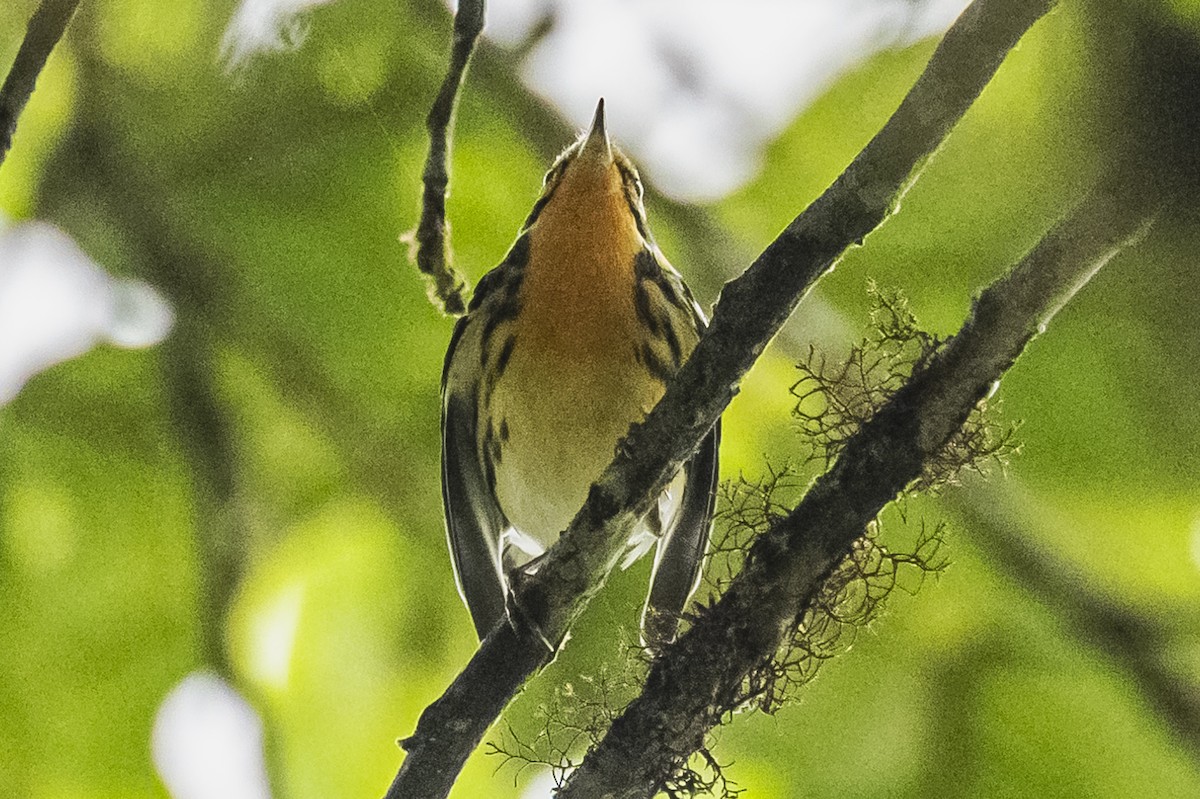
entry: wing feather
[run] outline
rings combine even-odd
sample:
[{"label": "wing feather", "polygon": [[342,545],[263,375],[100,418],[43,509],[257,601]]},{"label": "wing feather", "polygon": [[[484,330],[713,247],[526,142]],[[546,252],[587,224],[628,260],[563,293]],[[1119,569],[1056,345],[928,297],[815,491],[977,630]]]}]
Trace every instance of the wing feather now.
[{"label": "wing feather", "polygon": [[[665,531],[659,541],[651,576],[651,583],[641,623],[643,645],[656,649],[674,640],[681,615],[685,606],[698,584],[711,530],[719,477],[718,453],[721,427],[719,419],[690,460],[683,466],[685,481],[681,505],[670,528]],[[707,325],[707,318],[680,275],[655,247],[649,252],[658,269],[642,267],[657,286],[665,302],[661,307],[669,317],[663,320],[664,329],[696,331],[685,345],[684,357],[690,356],[699,334]]]},{"label": "wing feather", "polygon": [[651,586],[642,617],[643,644],[655,649],[673,641],[683,609],[697,586],[711,530],[719,477],[718,453],[720,436],[720,423],[719,419],[690,461],[684,465],[686,480],[680,508],[672,528],[665,532],[658,545],[651,577]]},{"label": "wing feather", "polygon": [[[477,443],[475,397],[472,381],[458,379],[454,357],[463,347],[464,338],[477,344],[478,333],[466,330],[470,319],[463,318],[456,329],[447,356],[443,380],[442,457],[442,489],[448,541],[458,589],[470,612],[478,634],[481,640],[505,614],[505,588],[498,552],[500,537],[507,523],[486,481]],[[463,364],[478,363],[478,358],[463,352]]]}]

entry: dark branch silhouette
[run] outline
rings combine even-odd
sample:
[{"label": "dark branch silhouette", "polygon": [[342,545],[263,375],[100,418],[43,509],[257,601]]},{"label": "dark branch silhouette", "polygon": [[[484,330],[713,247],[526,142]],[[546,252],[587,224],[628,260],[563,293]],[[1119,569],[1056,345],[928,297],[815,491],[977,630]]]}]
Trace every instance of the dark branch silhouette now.
[{"label": "dark branch silhouette", "polygon": [[1053,0],[976,0],[947,33],[926,69],[890,120],[838,179],[765,250],[742,276],[725,286],[708,331],[645,422],[634,426],[573,522],[549,553],[539,571],[518,587],[513,602],[514,616],[491,632],[464,671],[422,715],[415,733],[402,743],[409,753],[387,794],[387,798],[446,797],[467,757],[525,680],[552,657],[556,645],[617,563],[630,525],[640,518],[726,408],[739,382],[812,285],[852,245],[860,242],[888,216],[917,168],[928,158],[974,101],[1017,40],[1053,5]]},{"label": "dark branch silhouette", "polygon": [[1017,515],[1014,502],[1006,501],[997,490],[988,491],[986,486],[974,486],[965,495],[956,497],[953,504],[967,524],[972,539],[992,555],[991,561],[1017,585],[1055,610],[1069,631],[1122,669],[1138,688],[1153,712],[1194,758],[1200,759],[1200,684],[1169,666],[1165,653],[1176,634],[1165,619],[1185,617],[1183,613],[1153,615],[1139,610],[1103,592],[1062,557],[1037,544],[1031,533],[1037,529],[1029,519]]},{"label": "dark branch silhouette", "polygon": [[38,78],[50,54],[63,34],[81,0],[42,0],[29,22],[25,36],[3,85],[0,89],[0,165],[2,165],[12,145],[19,117],[33,92]]}]

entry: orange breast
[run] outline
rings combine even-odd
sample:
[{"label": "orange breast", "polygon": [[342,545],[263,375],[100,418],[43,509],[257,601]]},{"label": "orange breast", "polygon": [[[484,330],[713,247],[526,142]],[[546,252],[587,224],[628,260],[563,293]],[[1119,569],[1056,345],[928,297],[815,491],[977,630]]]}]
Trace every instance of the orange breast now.
[{"label": "orange breast", "polygon": [[604,357],[612,339],[626,337],[634,331],[637,321],[634,308],[634,260],[642,244],[620,185],[615,166],[604,175],[567,176],[530,231],[530,254],[522,290],[522,310],[515,329],[522,344],[587,363]]}]

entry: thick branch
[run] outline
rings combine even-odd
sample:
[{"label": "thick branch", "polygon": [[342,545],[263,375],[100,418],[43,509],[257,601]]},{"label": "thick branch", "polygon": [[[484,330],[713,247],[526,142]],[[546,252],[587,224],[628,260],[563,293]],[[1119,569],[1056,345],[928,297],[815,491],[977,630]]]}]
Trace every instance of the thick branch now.
[{"label": "thick branch", "polygon": [[[569,626],[600,587],[620,556],[630,524],[642,515],[723,412],[741,380],[811,286],[851,244],[860,242],[885,218],[906,187],[910,175],[935,150],[980,93],[1015,42],[1053,5],[1053,0],[976,0],[948,32],[926,69],[890,120],[839,178],[760,255],[743,276],[727,285],[715,310],[711,326],[646,422],[633,428],[612,463],[592,489],[586,503],[535,575],[519,588],[514,601],[519,639],[560,642]],[[490,649],[502,638],[493,633],[447,693],[427,709],[406,745],[409,753],[387,797],[445,797],[459,770],[494,718],[477,712],[478,688],[463,685],[480,661],[497,659]],[[506,673],[490,672],[486,707],[500,710],[539,665],[549,660],[553,653],[544,647],[536,656],[511,659],[515,667]],[[425,780],[426,775],[438,775],[436,784]]]},{"label": "thick branch", "polygon": [[34,90],[37,80],[52,50],[61,38],[81,0],[42,0],[28,24],[27,32],[0,92],[0,165],[2,165],[11,147],[18,119]]},{"label": "thick branch", "polygon": [[445,206],[449,183],[448,158],[454,114],[459,91],[477,39],[483,27],[485,14],[485,0],[461,0],[455,18],[449,68],[436,98],[427,117],[426,124],[430,137],[430,147],[423,175],[422,213],[414,236],[416,266],[431,280],[431,295],[436,298],[446,313],[457,316],[466,312],[466,281],[450,263]]},{"label": "thick branch", "polygon": [[745,567],[716,605],[701,614],[694,625],[654,663],[643,693],[624,712],[558,793],[560,799],[650,797],[695,750],[724,715],[736,709],[745,679],[780,647],[786,631],[812,600],[824,579],[847,554],[870,520],[920,474],[924,463],[935,456],[1032,338],[1090,277],[1145,226],[1145,221],[1129,215],[1113,195],[1100,193],[1090,196],[1070,218],[1060,224],[1009,273],[981,293],[965,326],[849,441],[833,468],[816,482],[798,507],[755,543],[748,554]]}]

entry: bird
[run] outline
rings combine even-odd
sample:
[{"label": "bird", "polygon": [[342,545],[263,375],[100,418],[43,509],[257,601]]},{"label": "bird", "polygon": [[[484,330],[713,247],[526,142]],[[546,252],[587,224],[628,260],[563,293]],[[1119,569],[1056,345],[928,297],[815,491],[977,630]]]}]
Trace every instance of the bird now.
[{"label": "bird", "polygon": [[[662,254],[648,227],[639,172],[608,136],[603,99],[599,99],[591,125],[549,168],[540,194],[503,261],[479,281],[466,312],[454,326],[442,371],[442,488],[447,536],[456,583],[481,640],[510,612],[509,593],[522,572],[531,573],[580,508],[632,423],[640,422],[662,396],[667,384],[694,348],[708,320],[682,278]],[[654,547],[656,551],[640,626],[643,645],[653,650],[673,641],[686,603],[698,584],[711,529],[718,484],[719,420],[631,535],[622,565],[627,566]]]}]

